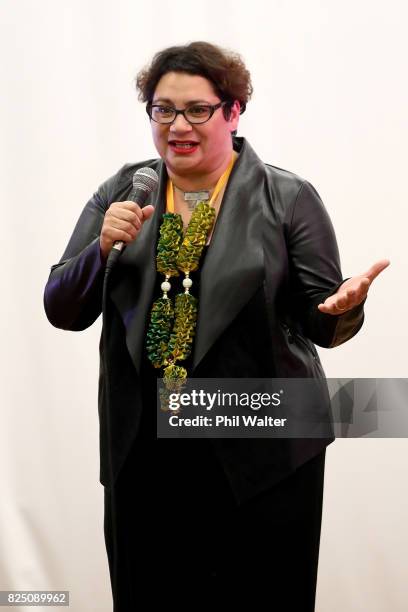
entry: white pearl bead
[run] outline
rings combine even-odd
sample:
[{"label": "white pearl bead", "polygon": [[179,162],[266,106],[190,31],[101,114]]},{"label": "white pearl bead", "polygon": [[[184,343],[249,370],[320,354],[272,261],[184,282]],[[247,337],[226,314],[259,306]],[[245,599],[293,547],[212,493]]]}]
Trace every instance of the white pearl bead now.
[{"label": "white pearl bead", "polygon": [[171,287],[171,284],[167,281],[165,281],[161,283],[161,288],[163,292],[167,292],[170,291]]},{"label": "white pearl bead", "polygon": [[184,278],[182,282],[184,288],[190,288],[191,287],[193,283],[191,279],[187,277],[188,278]]}]

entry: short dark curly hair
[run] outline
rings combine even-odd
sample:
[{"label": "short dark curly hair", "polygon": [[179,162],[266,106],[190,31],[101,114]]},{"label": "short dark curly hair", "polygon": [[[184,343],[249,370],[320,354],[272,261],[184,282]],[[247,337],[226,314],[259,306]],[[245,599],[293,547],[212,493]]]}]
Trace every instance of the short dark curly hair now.
[{"label": "short dark curly hair", "polygon": [[169,72],[180,72],[204,77],[211,82],[217,95],[224,101],[229,102],[223,109],[225,118],[229,118],[231,106],[235,100],[239,101],[241,108],[241,114],[245,111],[246,105],[250,98],[253,91],[250,74],[239,54],[222,48],[204,41],[197,41],[181,46],[173,46],[162,50],[155,54],[151,63],[139,72],[135,78],[135,82],[139,100],[146,102],[151,102],[157,85],[162,76]]}]

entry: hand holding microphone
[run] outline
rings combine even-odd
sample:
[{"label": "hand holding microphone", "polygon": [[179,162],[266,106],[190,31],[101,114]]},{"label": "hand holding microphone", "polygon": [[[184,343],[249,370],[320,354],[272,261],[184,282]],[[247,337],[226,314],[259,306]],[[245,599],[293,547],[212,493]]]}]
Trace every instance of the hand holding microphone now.
[{"label": "hand holding microphone", "polygon": [[135,240],[140,231],[145,220],[151,217],[154,211],[154,207],[150,205],[142,207],[148,196],[157,187],[158,181],[158,177],[155,171],[150,168],[141,168],[133,175],[133,188],[128,201],[112,203],[105,214],[100,236],[100,246],[101,256],[105,261],[109,258],[113,263],[119,256],[124,246],[129,243]]},{"label": "hand holding microphone", "polygon": [[137,236],[142,226],[143,222],[151,216],[155,208],[151,205],[142,208],[136,203],[132,201],[125,201],[123,202],[115,202],[111,204],[105,215],[100,237],[100,248],[102,257],[106,260],[115,243],[121,243],[122,245],[119,251],[122,250],[124,244],[132,242]]}]

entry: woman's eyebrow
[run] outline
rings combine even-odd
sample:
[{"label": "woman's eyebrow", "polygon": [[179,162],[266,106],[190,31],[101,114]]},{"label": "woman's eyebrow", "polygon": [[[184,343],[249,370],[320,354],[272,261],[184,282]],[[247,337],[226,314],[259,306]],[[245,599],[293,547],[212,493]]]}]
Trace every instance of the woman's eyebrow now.
[{"label": "woman's eyebrow", "polygon": [[[203,103],[208,104],[212,104],[206,100],[202,99],[197,99],[193,100],[190,100],[184,103],[187,106],[194,104]],[[174,102],[170,99],[166,98],[158,98],[154,100],[153,99],[153,104],[157,103],[158,102],[163,102],[170,105],[175,106]]]}]

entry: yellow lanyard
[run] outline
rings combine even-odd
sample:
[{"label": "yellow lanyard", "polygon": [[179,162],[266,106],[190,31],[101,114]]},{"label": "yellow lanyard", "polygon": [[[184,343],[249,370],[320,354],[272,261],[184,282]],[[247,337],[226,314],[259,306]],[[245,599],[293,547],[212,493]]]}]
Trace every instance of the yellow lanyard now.
[{"label": "yellow lanyard", "polygon": [[[215,188],[212,196],[210,200],[209,205],[211,206],[226,183],[227,183],[235,161],[234,155],[233,154],[229,165],[218,181]],[[170,213],[174,213],[174,200],[173,183],[169,177],[167,184],[166,207],[166,211]]]}]

